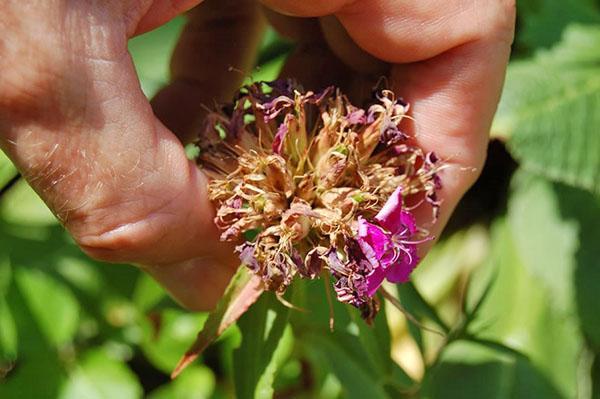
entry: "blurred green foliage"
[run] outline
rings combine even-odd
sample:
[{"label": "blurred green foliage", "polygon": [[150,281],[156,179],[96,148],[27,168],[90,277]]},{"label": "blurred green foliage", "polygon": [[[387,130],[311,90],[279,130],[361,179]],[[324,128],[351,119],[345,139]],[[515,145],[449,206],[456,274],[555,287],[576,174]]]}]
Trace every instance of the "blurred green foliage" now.
[{"label": "blurred green foliage", "polygon": [[[169,299],[153,280],[128,265],[104,265],[85,257],[26,183],[14,179],[17,170],[0,152],[0,222],[0,398],[273,398],[574,398],[583,399],[600,398],[600,196],[600,4],[592,0],[524,0],[519,2],[518,28],[504,93],[492,133],[503,145],[490,147],[489,161],[479,181],[459,207],[450,230],[415,273],[414,282],[396,287],[399,299],[420,324],[409,322],[390,307],[381,312],[373,328],[365,325],[354,309],[334,303],[335,331],[329,332],[329,314],[323,281],[302,281],[294,286],[289,301],[311,313],[288,309],[267,294],[174,382],[167,377],[204,322],[207,315],[188,313]],[[145,92],[149,97],[168,81],[168,57],[186,20],[181,16],[159,29],[132,40],[129,46]],[[291,47],[270,30],[265,38],[253,79],[273,79]],[[471,214],[468,224],[460,220],[463,214]],[[429,332],[430,328],[444,333],[444,337]],[[488,198],[494,198],[496,206],[487,206]]]}]

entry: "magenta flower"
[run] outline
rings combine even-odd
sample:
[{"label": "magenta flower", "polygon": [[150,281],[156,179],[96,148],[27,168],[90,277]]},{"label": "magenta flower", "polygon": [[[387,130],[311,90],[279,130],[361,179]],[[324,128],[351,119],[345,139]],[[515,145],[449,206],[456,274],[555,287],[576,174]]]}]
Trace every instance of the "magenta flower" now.
[{"label": "magenta flower", "polygon": [[418,261],[416,250],[416,242],[411,240],[417,231],[414,218],[411,213],[402,209],[401,188],[397,188],[391,195],[378,214],[374,218],[376,223],[372,223],[361,217],[358,218],[358,229],[357,240],[364,255],[371,265],[373,270],[367,275],[367,288],[369,296],[373,296],[385,278],[392,283],[406,282]]}]

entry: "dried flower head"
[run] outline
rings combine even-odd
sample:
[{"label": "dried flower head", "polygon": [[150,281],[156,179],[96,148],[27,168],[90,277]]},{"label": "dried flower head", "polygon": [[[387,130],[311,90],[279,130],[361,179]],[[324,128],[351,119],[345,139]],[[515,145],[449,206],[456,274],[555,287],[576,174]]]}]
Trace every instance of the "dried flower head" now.
[{"label": "dried flower head", "polygon": [[354,107],[340,91],[330,87],[319,93],[304,90],[291,79],[271,82],[259,82],[243,87],[236,96],[234,103],[210,115],[197,144],[200,149],[198,162],[210,178],[209,194],[217,209],[215,223],[221,231],[221,240],[238,242],[237,250],[242,263],[260,277],[267,289],[283,293],[296,276],[313,279],[324,273],[332,274],[338,300],[359,307],[367,319],[372,318],[379,307],[374,295],[384,280],[396,283],[406,281],[418,262],[416,244],[429,238],[427,232],[418,226],[410,210],[427,202],[433,209],[433,219],[437,218],[439,207],[436,192],[440,187],[439,170],[441,165],[434,153],[424,153],[400,127],[409,107],[388,90],[378,92],[372,105],[365,109]]}]

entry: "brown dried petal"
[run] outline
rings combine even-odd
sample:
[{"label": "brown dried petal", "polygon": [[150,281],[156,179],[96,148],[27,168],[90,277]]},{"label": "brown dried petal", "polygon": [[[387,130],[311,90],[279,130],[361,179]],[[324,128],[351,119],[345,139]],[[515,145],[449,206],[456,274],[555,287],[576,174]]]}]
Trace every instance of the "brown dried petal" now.
[{"label": "brown dried petal", "polygon": [[305,258],[305,260],[299,268],[298,266],[298,271],[302,276],[306,278],[313,279],[317,277],[321,272],[325,263],[325,254],[327,253],[328,249],[324,247],[316,247],[308,252]]},{"label": "brown dried petal", "polygon": [[343,176],[346,170],[348,163],[346,155],[338,151],[335,148],[330,150],[319,162],[316,169],[317,183],[319,189],[324,190],[334,187]]},{"label": "brown dried petal", "polygon": [[292,178],[287,169],[285,160],[281,157],[277,155],[271,155],[266,158],[266,165],[265,172],[268,182],[273,189],[273,191],[282,192],[288,198],[292,196],[294,189]]},{"label": "brown dried petal", "polygon": [[319,217],[319,214],[313,211],[312,207],[305,201],[295,197],[288,210],[283,213],[281,222],[283,227],[284,225],[287,230],[292,232],[292,239],[295,241],[299,241],[308,235],[312,225],[312,219]]},{"label": "brown dried petal", "polygon": [[295,194],[297,197],[309,202],[312,202],[315,198],[315,193],[314,178],[312,174],[308,174],[303,177],[297,185]]},{"label": "brown dried petal", "polygon": [[380,120],[377,121],[369,126],[361,132],[354,135],[354,146],[357,158],[361,164],[365,164],[379,143],[381,134]]}]

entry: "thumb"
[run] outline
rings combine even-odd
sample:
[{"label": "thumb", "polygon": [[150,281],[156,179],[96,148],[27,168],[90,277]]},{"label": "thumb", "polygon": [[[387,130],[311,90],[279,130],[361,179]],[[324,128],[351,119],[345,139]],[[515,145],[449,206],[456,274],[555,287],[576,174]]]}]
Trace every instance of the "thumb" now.
[{"label": "thumb", "polygon": [[4,72],[0,78],[0,144],[31,185],[89,255],[102,260],[153,265],[171,265],[188,259],[209,257],[230,273],[232,252],[228,245],[219,243],[212,221],[212,208],[206,194],[206,178],[186,157],[184,148],[176,137],[158,121],[141,89],[126,45],[127,29],[122,15],[111,15],[83,2],[69,9],[46,4],[28,12],[28,19],[18,18],[24,11],[19,3],[3,4],[2,28],[12,32],[0,50],[0,66]]}]

